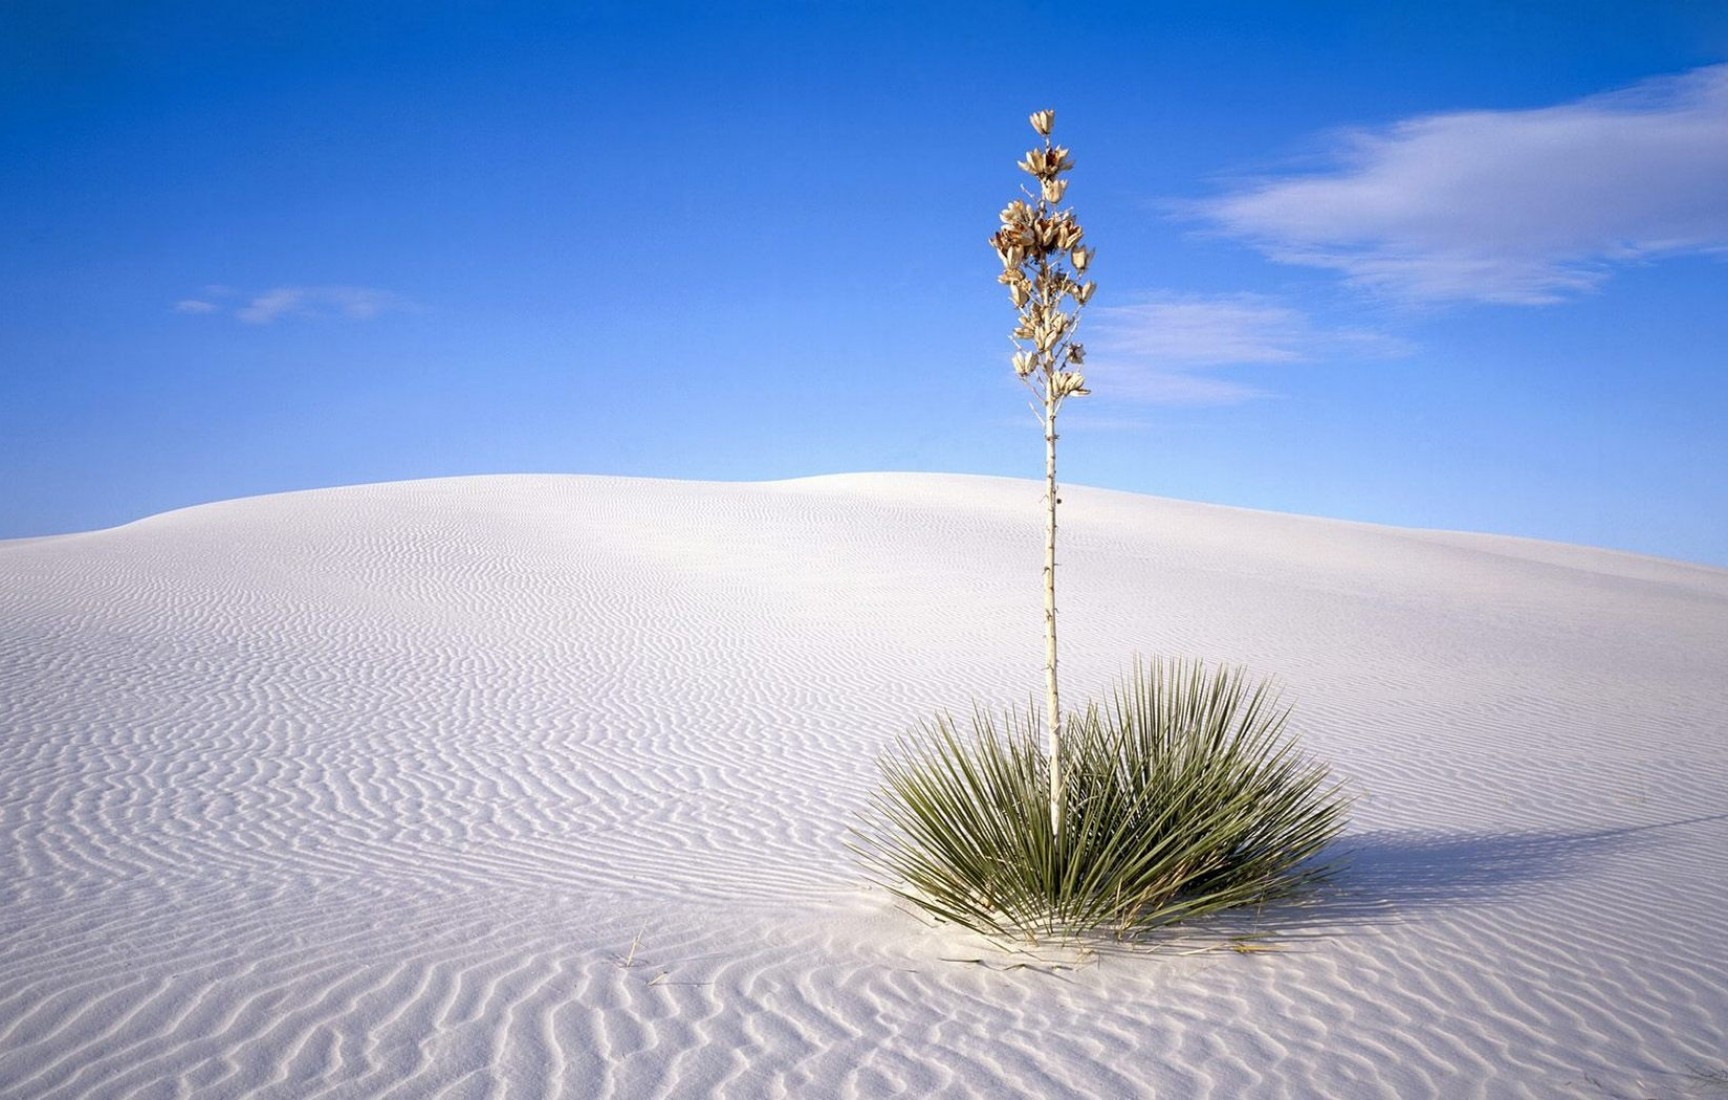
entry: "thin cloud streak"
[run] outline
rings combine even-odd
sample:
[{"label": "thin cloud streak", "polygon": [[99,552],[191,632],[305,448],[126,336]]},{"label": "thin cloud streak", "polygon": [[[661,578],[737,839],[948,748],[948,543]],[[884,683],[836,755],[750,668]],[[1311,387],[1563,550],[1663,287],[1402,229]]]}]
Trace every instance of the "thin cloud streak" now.
[{"label": "thin cloud streak", "polygon": [[1467,300],[1516,304],[1545,304],[1593,290],[1619,265],[1679,254],[1728,254],[1728,63],[1557,106],[1529,110],[1461,112],[1431,115],[1343,135],[1332,172],[1266,180],[1187,208],[1227,234],[1249,242],[1275,261],[1332,269],[1362,288],[1413,301]]},{"label": "thin cloud streak", "polygon": [[[327,285],[276,287],[250,296],[222,287],[207,287],[203,297],[183,299],[174,305],[175,312],[190,314],[228,313],[246,324],[267,325],[289,317],[369,320],[389,312],[411,312],[418,308],[412,301],[390,291],[356,286]],[[233,305],[228,301],[236,297],[244,300]]]},{"label": "thin cloud streak", "polygon": [[1207,298],[1194,295],[1150,295],[1131,305],[1100,308],[1089,324],[1087,373],[1099,390],[1131,400],[1157,404],[1202,405],[1235,404],[1272,395],[1267,390],[1203,372],[1235,366],[1291,365],[1341,358],[1385,358],[1404,354],[1409,349],[1400,341],[1374,332],[1321,328],[1305,312],[1263,295],[1239,294]]}]

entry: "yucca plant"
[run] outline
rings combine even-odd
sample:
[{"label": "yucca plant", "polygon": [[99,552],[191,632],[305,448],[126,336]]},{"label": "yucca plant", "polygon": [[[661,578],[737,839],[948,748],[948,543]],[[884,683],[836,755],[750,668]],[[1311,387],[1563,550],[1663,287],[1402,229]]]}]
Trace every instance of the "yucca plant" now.
[{"label": "yucca plant", "polygon": [[1093,254],[1071,209],[1061,208],[1073,159],[1050,139],[1055,114],[1045,109],[1029,117],[1042,141],[1018,165],[1038,182],[1000,212],[1000,228],[990,240],[1004,267],[999,277],[1018,312],[1013,365],[1032,393],[1045,440],[1046,514],[1044,580],[1046,698],[1043,711],[1006,712],[1000,730],[988,713],[975,709],[969,737],[944,716],[906,737],[881,760],[886,782],[853,832],[853,846],[880,883],[931,913],[989,935],[1032,938],[1083,935],[1103,927],[1127,935],[1190,917],[1285,896],[1326,873],[1315,857],[1343,825],[1344,805],[1325,768],[1300,756],[1283,731],[1287,716],[1265,684],[1251,688],[1242,672],[1177,662],[1138,666],[1106,705],[1064,716],[1058,690],[1056,607],[1056,417],[1064,399],[1084,395],[1084,347],[1074,340],[1079,315],[1096,288],[1083,278]]},{"label": "yucca plant", "polygon": [[886,782],[853,832],[854,847],[881,885],[934,915],[990,936],[1033,940],[1080,937],[1103,930],[1124,937],[1219,910],[1269,901],[1294,893],[1330,872],[1319,854],[1344,825],[1345,800],[1324,766],[1300,754],[1285,729],[1289,713],[1267,682],[1252,686],[1243,671],[1178,661],[1157,661],[1136,667],[1103,707],[1092,705],[1070,721],[1062,782],[1065,807],[1060,833],[1053,831],[1047,809],[1049,758],[1039,743],[1037,709],[1005,713],[1000,728],[986,712],[976,711],[967,737],[945,716],[907,736],[882,761]]}]

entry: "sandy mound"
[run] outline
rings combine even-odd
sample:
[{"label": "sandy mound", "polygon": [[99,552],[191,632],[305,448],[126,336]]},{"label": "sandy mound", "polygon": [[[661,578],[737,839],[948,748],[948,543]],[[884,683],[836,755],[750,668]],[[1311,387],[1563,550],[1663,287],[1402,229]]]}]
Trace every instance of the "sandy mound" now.
[{"label": "sandy mound", "polygon": [[1317,1096],[1689,1095],[1688,1069],[1728,1064],[1728,572],[1578,547],[1310,520],[1083,489],[1065,491],[1062,594],[1065,689],[1075,701],[1104,687],[1139,651],[1238,660],[1281,679],[1297,704],[1297,732],[1355,788],[1354,865],[1336,891],[1305,911],[1267,916],[1287,934],[1279,954],[1239,954],[1194,937],[1151,957],[1021,960],[921,924],[863,885],[843,846],[845,824],[876,782],[872,758],[896,733],[938,708],[1022,702],[1041,687],[1039,486],[1032,482],[898,473],[735,485],[582,477],[478,477],[312,492],[208,505],[93,534],[0,544],[0,1096],[44,1096]]}]

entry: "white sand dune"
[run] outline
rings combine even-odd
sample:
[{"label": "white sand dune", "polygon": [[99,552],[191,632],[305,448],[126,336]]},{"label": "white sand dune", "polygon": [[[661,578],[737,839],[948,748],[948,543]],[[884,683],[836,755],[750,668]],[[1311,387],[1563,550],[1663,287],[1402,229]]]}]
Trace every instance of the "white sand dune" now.
[{"label": "white sand dune", "polygon": [[1582,548],[1298,518],[1072,488],[1063,507],[1064,665],[1070,700],[1103,690],[1138,652],[1241,661],[1287,685],[1302,739],[1356,790],[1349,871],[1315,906],[1265,915],[1285,950],[1244,955],[1193,932],[1149,956],[1014,957],[908,915],[862,881],[844,846],[846,823],[876,784],[875,754],[936,709],[1024,702],[1041,688],[1039,485],[1003,479],[895,473],[747,485],[528,475],[404,483],[229,501],[89,534],[0,544],[0,1097],[76,1097],[1689,1096],[1728,1064],[1728,571]]}]

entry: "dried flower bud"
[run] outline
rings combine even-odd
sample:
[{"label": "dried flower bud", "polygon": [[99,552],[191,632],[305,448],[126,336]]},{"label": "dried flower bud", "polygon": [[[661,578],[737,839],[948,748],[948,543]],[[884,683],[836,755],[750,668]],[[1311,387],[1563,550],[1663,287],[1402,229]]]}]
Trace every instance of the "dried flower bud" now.
[{"label": "dried flower bud", "polygon": [[1030,296],[1029,288],[1024,281],[1010,283],[1009,289],[1010,295],[1014,305],[1017,309],[1025,306]]},{"label": "dried flower bud", "polygon": [[1088,282],[1073,288],[1070,292],[1075,301],[1082,306],[1089,302],[1096,288],[1095,282]]},{"label": "dried flower bud", "polygon": [[1088,395],[1090,391],[1084,388],[1084,378],[1079,372],[1067,371],[1056,372],[1052,380],[1052,384],[1057,397]]},{"label": "dried flower bud", "polygon": [[1048,179],[1042,181],[1041,188],[1044,201],[1053,205],[1061,202],[1068,182],[1060,179]]},{"label": "dried flower bud", "polygon": [[1023,379],[1031,375],[1034,365],[1034,360],[1032,352],[1022,350],[1016,352],[1013,357],[1013,365],[1018,377]]},{"label": "dried flower bud", "polygon": [[1092,258],[1093,250],[1083,247],[1074,247],[1071,252],[1070,257],[1076,272],[1085,272]]},{"label": "dried flower bud", "polygon": [[1042,312],[1034,320],[1033,340],[1040,351],[1049,355],[1068,329],[1071,319],[1059,310],[1050,309]]},{"label": "dried flower bud", "polygon": [[1042,180],[1053,179],[1061,172],[1069,170],[1074,166],[1065,147],[1055,146],[1050,148],[1029,151],[1023,159],[1018,163],[1018,167]]},{"label": "dried flower bud", "polygon": [[1085,350],[1083,345],[1079,343],[1070,343],[1067,348],[1067,361],[1071,364],[1076,365],[1080,365],[1084,363]]},{"label": "dried flower bud", "polygon": [[1002,225],[1006,228],[1017,228],[1029,224],[1035,216],[1033,209],[1024,201],[1016,199],[1001,211],[999,217]]},{"label": "dried flower bud", "polygon": [[1010,269],[1017,268],[1026,258],[1026,250],[1022,240],[1024,235],[1021,231],[1004,227],[991,237],[989,242],[997,253],[1005,268]]},{"label": "dried flower bud", "polygon": [[1031,115],[1029,120],[1036,132],[1042,136],[1048,137],[1052,130],[1054,118],[1054,110],[1045,109]]}]

